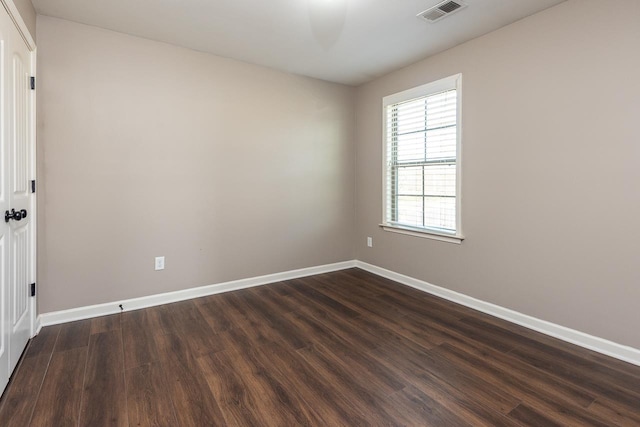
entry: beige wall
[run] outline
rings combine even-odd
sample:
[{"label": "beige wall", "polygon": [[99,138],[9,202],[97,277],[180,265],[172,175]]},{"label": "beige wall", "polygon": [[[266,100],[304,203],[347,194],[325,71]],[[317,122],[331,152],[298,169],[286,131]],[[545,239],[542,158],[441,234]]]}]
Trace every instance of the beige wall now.
[{"label": "beige wall", "polygon": [[13,0],[13,1],[17,8],[31,35],[35,41],[36,37],[36,12],[30,0]]},{"label": "beige wall", "polygon": [[[152,294],[352,259],[354,204],[354,107],[353,88],[302,77],[57,19],[38,16],[38,61],[40,81],[38,94],[39,230],[39,313]],[[154,256],[166,255],[166,270],[154,272]]]},{"label": "beige wall", "polygon": [[[357,216],[356,251],[359,259],[552,322],[640,349],[640,122],[640,1],[618,0],[614,9],[609,2],[597,0],[572,0],[358,88],[356,105],[357,127]],[[461,246],[381,231],[381,97],[460,72],[463,76],[463,225],[466,239]],[[366,236],[374,237],[374,248],[366,248]]]},{"label": "beige wall", "polygon": [[[39,84],[39,313],[185,288],[348,259],[353,257],[534,316],[638,348],[640,285],[640,193],[637,188],[640,181],[640,81],[634,77],[640,73],[640,2],[619,0],[613,9],[598,0],[572,0],[358,88],[353,108],[352,89],[46,17],[38,17]],[[466,241],[456,245],[381,231],[381,100],[384,96],[459,72],[463,73],[463,221]],[[166,255],[167,270],[153,272],[153,256]],[[366,236],[374,237],[374,248],[366,248]]]}]

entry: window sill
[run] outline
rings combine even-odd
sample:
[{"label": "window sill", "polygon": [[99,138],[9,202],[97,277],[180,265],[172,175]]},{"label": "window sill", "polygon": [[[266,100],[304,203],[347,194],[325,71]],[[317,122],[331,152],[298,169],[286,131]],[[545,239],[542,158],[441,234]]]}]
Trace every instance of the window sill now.
[{"label": "window sill", "polygon": [[418,230],[409,228],[405,228],[398,226],[393,226],[382,224],[379,226],[385,231],[393,232],[412,236],[417,237],[431,239],[451,243],[457,244],[461,244],[465,237],[458,235],[454,235],[425,230]]}]

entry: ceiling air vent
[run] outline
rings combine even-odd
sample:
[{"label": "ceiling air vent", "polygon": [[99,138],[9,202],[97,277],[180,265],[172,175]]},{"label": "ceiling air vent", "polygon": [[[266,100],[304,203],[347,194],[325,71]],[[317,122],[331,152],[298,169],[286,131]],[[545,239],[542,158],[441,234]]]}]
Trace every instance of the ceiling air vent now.
[{"label": "ceiling air vent", "polygon": [[446,0],[418,14],[417,16],[424,19],[429,22],[433,23],[438,21],[462,9],[468,5],[458,0]]}]

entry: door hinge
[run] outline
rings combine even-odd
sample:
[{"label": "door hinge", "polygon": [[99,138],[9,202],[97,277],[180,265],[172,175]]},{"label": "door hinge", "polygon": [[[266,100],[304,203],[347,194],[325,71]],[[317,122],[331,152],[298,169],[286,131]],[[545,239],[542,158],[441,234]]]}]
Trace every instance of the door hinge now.
[{"label": "door hinge", "polygon": [[35,90],[35,76],[31,76],[30,79],[30,86],[31,90]]},{"label": "door hinge", "polygon": [[32,283],[30,286],[30,294],[32,297],[36,295],[36,283]]},{"label": "door hinge", "polygon": [[36,192],[36,180],[31,180],[31,192],[34,193]]}]

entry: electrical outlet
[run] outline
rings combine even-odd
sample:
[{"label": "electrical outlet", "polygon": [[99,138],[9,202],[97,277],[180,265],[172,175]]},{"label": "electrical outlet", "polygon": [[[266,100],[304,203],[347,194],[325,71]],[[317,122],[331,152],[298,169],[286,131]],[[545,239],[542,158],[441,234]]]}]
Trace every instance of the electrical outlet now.
[{"label": "electrical outlet", "polygon": [[372,237],[367,237],[367,246],[369,247],[373,247],[373,241]]},{"label": "electrical outlet", "polygon": [[163,270],[165,267],[165,257],[163,256],[159,256],[161,257],[155,257],[155,270]]}]

